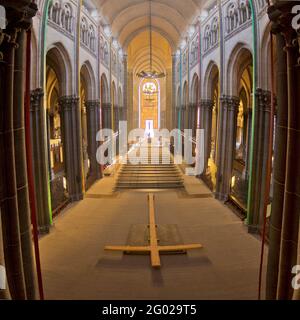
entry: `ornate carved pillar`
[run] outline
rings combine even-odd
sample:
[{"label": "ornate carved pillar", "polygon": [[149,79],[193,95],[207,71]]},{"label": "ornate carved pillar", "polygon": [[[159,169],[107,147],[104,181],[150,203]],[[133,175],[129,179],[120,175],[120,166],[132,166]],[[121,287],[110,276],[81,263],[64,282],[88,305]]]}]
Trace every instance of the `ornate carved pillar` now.
[{"label": "ornate carved pillar", "polygon": [[42,89],[37,89],[31,92],[31,120],[31,136],[33,156],[33,168],[35,183],[35,190],[39,197],[36,197],[36,201],[37,219],[39,231],[42,234],[49,232],[50,224],[49,199],[48,200],[49,190],[49,174],[48,153],[47,142],[46,119],[45,109],[43,103],[44,94]]},{"label": "ornate carved pillar", "polygon": [[237,120],[238,107],[240,102],[238,97],[223,95],[220,99],[220,117],[218,135],[218,139],[217,166],[217,171],[216,194],[215,193],[216,198],[222,201],[226,201],[228,198],[230,192],[230,188],[234,155],[236,134]]},{"label": "ornate carved pillar", "polygon": [[67,188],[69,196],[71,201],[78,201],[83,199],[83,188],[82,165],[81,161],[82,157],[79,146],[81,142],[78,136],[78,125],[80,122],[77,118],[77,108],[79,108],[79,98],[75,96],[64,96],[59,99],[59,105],[61,110],[62,124],[62,137],[64,153],[66,175],[67,181]]}]

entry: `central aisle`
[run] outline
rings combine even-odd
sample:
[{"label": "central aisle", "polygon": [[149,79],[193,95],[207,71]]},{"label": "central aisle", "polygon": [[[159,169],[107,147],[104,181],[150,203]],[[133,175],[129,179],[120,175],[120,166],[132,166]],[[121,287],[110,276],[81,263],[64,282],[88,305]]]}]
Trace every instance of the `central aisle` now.
[{"label": "central aisle", "polygon": [[120,253],[103,252],[104,245],[120,245],[125,244],[132,224],[148,224],[147,192],[137,191],[124,191],[110,195],[114,182],[114,178],[105,178],[92,187],[84,200],[70,207],[59,217],[55,220],[51,233],[40,240],[41,256],[46,299],[256,299],[260,246],[259,240],[248,234],[242,222],[226,207],[214,199],[202,182],[193,177],[184,177],[187,192],[176,190],[168,190],[155,193],[156,201],[156,219],[158,224],[177,224],[184,243],[202,243],[205,249],[190,252],[186,255],[162,256],[162,270],[151,270],[148,256],[126,256]]}]

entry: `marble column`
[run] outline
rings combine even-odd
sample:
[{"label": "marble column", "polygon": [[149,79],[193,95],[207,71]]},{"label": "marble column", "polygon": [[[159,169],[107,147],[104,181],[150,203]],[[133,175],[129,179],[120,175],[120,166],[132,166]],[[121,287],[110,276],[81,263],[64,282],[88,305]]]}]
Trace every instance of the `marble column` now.
[{"label": "marble column", "polygon": [[220,117],[218,134],[217,169],[217,175],[216,190],[215,197],[222,201],[227,201],[230,193],[231,181],[233,165],[235,146],[237,123],[237,116],[239,104],[239,98],[232,96],[222,95],[220,98]]},{"label": "marble column", "polygon": [[97,127],[97,122],[98,110],[100,106],[100,102],[98,101],[86,101],[85,104],[87,112],[87,124],[88,146],[88,152],[90,163],[90,172],[89,179],[91,184],[93,183],[101,177],[100,174],[100,167],[97,162],[96,156],[97,148],[97,143],[96,138],[98,130]]},{"label": "marble column", "polygon": [[78,201],[83,199],[83,190],[82,163],[81,147],[80,149],[81,140],[78,136],[79,129],[78,126],[80,122],[77,118],[78,116],[79,98],[75,96],[64,96],[59,99],[59,107],[60,105],[62,124],[61,123],[62,131],[62,137],[64,153],[65,167],[67,183],[67,188],[70,200],[73,201]]},{"label": "marble column", "polygon": [[269,132],[270,128],[271,96],[271,92],[256,88],[256,110],[254,127],[252,168],[251,191],[251,200],[248,215],[248,230],[252,233],[260,233],[262,230],[262,226],[263,222],[265,201],[266,180],[267,168],[268,154],[270,139]]},{"label": "marble column", "polygon": [[49,192],[49,176],[48,149],[47,145],[48,143],[46,123],[46,113],[43,102],[44,94],[42,89],[38,88],[31,92],[30,120],[31,126],[31,135],[33,159],[33,166],[35,189],[36,193],[40,196],[35,198],[37,215],[38,229],[40,234],[44,234],[49,232],[50,226]]}]

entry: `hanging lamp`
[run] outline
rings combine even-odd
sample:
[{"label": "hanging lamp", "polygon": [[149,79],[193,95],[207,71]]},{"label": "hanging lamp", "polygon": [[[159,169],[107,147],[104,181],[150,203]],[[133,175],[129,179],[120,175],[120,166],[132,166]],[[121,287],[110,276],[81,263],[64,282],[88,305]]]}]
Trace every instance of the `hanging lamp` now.
[{"label": "hanging lamp", "polygon": [[153,56],[152,37],[152,7],[151,0],[149,0],[149,28],[150,48],[150,69],[147,71],[142,71],[138,73],[137,72],[137,77],[145,79],[156,79],[163,78],[165,77],[165,73],[160,73],[153,69]]}]

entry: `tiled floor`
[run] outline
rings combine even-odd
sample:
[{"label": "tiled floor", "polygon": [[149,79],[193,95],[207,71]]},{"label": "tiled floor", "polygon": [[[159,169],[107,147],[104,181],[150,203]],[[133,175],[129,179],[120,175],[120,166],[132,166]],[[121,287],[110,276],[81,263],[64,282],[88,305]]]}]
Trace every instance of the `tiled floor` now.
[{"label": "tiled floor", "polygon": [[51,299],[256,299],[260,250],[260,241],[248,234],[242,223],[229,209],[209,195],[209,190],[199,181],[192,177],[185,177],[187,196],[182,192],[172,191],[161,191],[156,194],[156,219],[158,224],[176,224],[185,243],[202,243],[205,249],[191,252],[186,255],[162,256],[162,270],[151,270],[148,256],[125,256],[120,253],[103,252],[104,245],[120,245],[125,244],[132,224],[148,224],[147,192],[127,191],[112,195],[113,178],[106,178],[95,185],[84,200],[70,207],[57,219],[51,233],[41,239],[40,243],[43,274],[46,298]]}]

